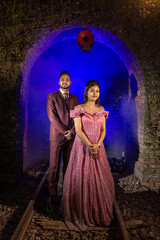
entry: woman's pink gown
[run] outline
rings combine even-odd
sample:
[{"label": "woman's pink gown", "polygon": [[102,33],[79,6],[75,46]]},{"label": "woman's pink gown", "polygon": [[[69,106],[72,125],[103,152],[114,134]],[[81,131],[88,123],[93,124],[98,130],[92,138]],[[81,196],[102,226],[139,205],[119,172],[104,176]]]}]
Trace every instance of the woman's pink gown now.
[{"label": "woman's pink gown", "polygon": [[[84,231],[88,226],[105,226],[109,225],[112,219],[112,214],[114,195],[114,183],[103,143],[99,150],[99,155],[97,160],[94,160],[91,155],[87,146],[81,142],[80,138],[76,135],[73,145],[67,170],[65,175],[63,187],[63,193],[61,205],[66,225],[71,229]],[[107,118],[108,112],[103,110],[93,115],[82,110],[71,110],[70,113],[72,118],[76,117],[81,116],[83,130],[86,135],[91,143],[97,143],[99,139],[103,116]]]}]

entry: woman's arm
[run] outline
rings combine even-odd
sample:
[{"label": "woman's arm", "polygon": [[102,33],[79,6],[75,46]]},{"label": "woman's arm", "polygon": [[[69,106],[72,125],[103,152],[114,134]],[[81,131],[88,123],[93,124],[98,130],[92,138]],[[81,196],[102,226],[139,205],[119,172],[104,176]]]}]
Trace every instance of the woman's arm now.
[{"label": "woman's arm", "polygon": [[89,147],[91,144],[91,143],[87,137],[82,130],[81,117],[81,116],[74,118],[74,122],[75,128],[76,133],[82,142]]},{"label": "woman's arm", "polygon": [[101,129],[100,135],[99,139],[97,143],[91,145],[90,148],[94,151],[92,152],[96,152],[94,153],[98,152],[98,150],[104,139],[106,134],[106,125],[105,116],[103,116],[103,119]]},{"label": "woman's arm", "polygon": [[103,118],[103,122],[102,123],[100,136],[98,142],[100,145],[101,145],[105,137],[106,133],[106,120],[104,115]]}]

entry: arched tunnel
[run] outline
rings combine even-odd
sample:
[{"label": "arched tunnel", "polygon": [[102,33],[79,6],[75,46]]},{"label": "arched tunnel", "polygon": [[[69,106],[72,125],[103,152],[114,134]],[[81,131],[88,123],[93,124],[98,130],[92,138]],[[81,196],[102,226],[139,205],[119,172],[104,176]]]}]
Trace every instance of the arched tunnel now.
[{"label": "arched tunnel", "polygon": [[[37,56],[33,62],[32,53],[27,63],[27,74],[23,71],[27,75],[23,88],[23,102],[25,106],[24,141],[24,167],[31,166],[37,162],[49,160],[49,130],[50,124],[47,116],[46,107],[47,94],[59,90],[58,79],[60,72],[67,71],[71,77],[71,82],[70,92],[78,95],[80,103],[82,102],[86,81],[93,79],[98,81],[100,85],[100,102],[109,113],[109,117],[106,122],[106,136],[104,142],[108,158],[110,159],[114,158],[119,159],[125,155],[126,162],[133,171],[134,163],[138,160],[139,148],[138,143],[137,114],[135,98],[138,90],[136,79],[134,74],[130,75],[126,66],[119,55],[115,51],[114,46],[111,47],[100,40],[95,38],[94,45],[89,52],[82,52],[78,46],[76,36],[83,28],[74,28],[72,29],[63,31],[55,37],[53,44],[50,40],[50,45]],[[115,46],[117,49],[118,42]],[[102,33],[102,38],[105,36]]]}]

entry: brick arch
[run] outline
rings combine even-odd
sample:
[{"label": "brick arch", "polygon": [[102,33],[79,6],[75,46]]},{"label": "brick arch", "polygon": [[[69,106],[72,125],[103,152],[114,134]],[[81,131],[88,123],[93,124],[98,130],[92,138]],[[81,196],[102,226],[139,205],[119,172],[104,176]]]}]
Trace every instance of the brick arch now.
[{"label": "brick arch", "polygon": [[[24,63],[22,67],[23,83],[21,90],[21,95],[23,100],[23,104],[25,109],[24,138],[24,149],[27,149],[27,139],[28,125],[27,121],[28,97],[29,78],[30,72],[34,64],[42,53],[43,53],[49,48],[55,44],[67,40],[72,39],[76,39],[79,32],[84,28],[88,28],[94,35],[95,41],[105,45],[114,51],[124,64],[127,70],[129,76],[134,75],[136,79],[138,87],[137,97],[135,98],[136,104],[137,115],[138,127],[138,137],[140,157],[143,158],[141,148],[142,150],[143,133],[144,109],[143,110],[144,102],[144,89],[142,72],[139,64],[136,58],[129,48],[123,43],[120,39],[110,32],[104,29],[96,27],[84,26],[72,26],[61,29],[54,30],[48,34],[40,37],[38,41],[32,46],[27,55]],[[27,157],[27,152],[28,151],[24,150],[24,164]]]}]

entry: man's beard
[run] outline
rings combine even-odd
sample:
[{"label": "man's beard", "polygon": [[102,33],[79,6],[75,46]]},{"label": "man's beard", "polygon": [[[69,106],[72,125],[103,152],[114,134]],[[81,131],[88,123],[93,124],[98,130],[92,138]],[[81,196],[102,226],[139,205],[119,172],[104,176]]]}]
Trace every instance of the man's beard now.
[{"label": "man's beard", "polygon": [[69,89],[69,88],[71,84],[70,85],[66,87],[62,85],[59,84],[62,89]]},{"label": "man's beard", "polygon": [[68,87],[65,87],[61,86],[62,89],[69,89],[69,85]]}]

